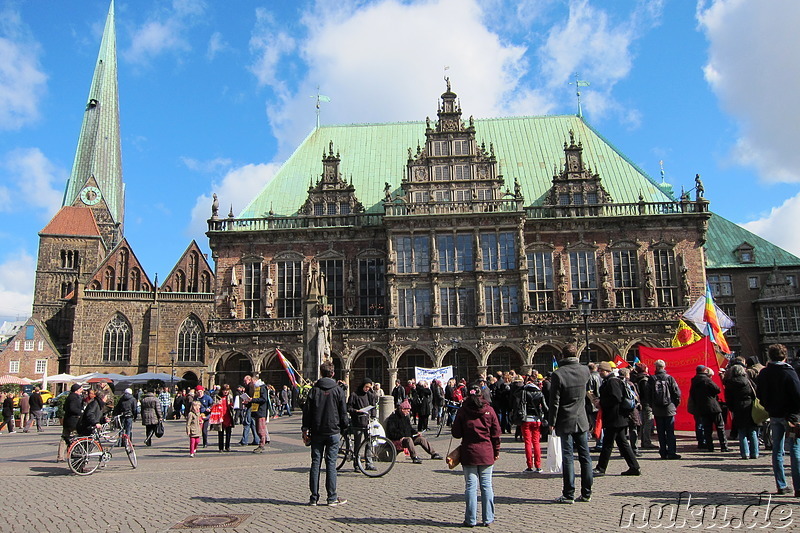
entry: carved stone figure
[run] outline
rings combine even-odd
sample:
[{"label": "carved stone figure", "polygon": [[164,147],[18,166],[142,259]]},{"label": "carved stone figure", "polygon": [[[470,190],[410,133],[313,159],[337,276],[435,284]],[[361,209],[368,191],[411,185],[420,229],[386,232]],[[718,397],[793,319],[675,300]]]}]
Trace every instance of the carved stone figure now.
[{"label": "carved stone figure", "polygon": [[704,197],[704,187],[699,175],[700,174],[696,174],[695,178],[695,182],[696,198],[698,200]]},{"label": "carved stone figure", "polygon": [[212,211],[212,218],[216,218],[218,217],[219,207],[219,202],[216,193],[213,194]]}]

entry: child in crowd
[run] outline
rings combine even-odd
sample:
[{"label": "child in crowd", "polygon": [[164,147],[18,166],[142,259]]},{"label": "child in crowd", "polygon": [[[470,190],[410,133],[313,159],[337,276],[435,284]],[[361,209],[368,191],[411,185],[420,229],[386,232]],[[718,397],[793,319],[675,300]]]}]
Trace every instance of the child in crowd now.
[{"label": "child in crowd", "polygon": [[186,431],[190,441],[190,457],[195,457],[196,450],[202,436],[202,424],[204,416],[200,413],[201,403],[198,401],[194,401],[191,405],[190,411],[187,415],[186,422]]}]

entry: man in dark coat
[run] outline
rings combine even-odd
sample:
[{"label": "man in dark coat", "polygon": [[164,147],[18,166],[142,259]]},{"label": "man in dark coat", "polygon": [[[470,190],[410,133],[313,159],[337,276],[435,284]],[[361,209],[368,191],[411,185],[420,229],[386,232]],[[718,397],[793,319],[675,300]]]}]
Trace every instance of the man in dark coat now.
[{"label": "man in dark coat", "polygon": [[442,459],[442,456],[435,452],[427,439],[413,430],[410,417],[411,406],[408,400],[404,400],[390,416],[386,419],[385,426],[387,438],[395,443],[396,448],[399,450],[407,449],[414,464],[421,464],[422,460],[417,456],[415,446],[419,444],[431,457],[431,459]]},{"label": "man in dark coat", "polygon": [[567,344],[562,351],[563,358],[559,363],[559,367],[551,377],[549,424],[557,436],[561,437],[562,445],[562,472],[563,484],[562,495],[554,501],[558,503],[573,503],[575,490],[574,471],[574,451],[577,451],[581,470],[581,495],[576,501],[590,502],[593,482],[591,458],[588,443],[588,431],[590,427],[585,406],[587,386],[590,378],[588,368],[581,365],[577,356],[577,350],[574,344]]},{"label": "man in dark coat", "polygon": [[772,455],[773,471],[777,487],[777,494],[785,494],[789,492],[786,480],[784,466],[784,450],[785,436],[789,432],[791,471],[795,498],[800,496],[800,439],[797,432],[797,425],[800,421],[800,380],[796,371],[786,362],[787,348],[781,344],[773,344],[768,347],[769,363],[759,374],[757,380],[757,397],[769,414],[773,440]]},{"label": "man in dark coat", "polygon": [[399,405],[406,397],[406,393],[405,389],[402,385],[399,379],[395,381],[395,386],[392,391],[392,395],[394,399],[395,406]]},{"label": "man in dark coat", "polygon": [[604,475],[612,453],[615,441],[621,454],[628,466],[628,470],[622,472],[622,476],[640,476],[640,466],[634,454],[627,437],[628,419],[630,412],[626,412],[622,407],[623,400],[626,394],[626,384],[612,373],[612,368],[609,362],[603,360],[597,368],[602,381],[599,390],[602,421],[604,432],[602,450],[596,467],[592,473],[597,476]]},{"label": "man in dark coat", "polygon": [[651,439],[654,419],[653,417],[652,400],[649,384],[648,366],[641,362],[635,364],[631,377],[631,381],[635,384],[641,405],[641,415],[642,423],[639,429],[639,437],[642,449],[654,449],[658,447],[653,444]]},{"label": "man in dark coat", "polygon": [[133,421],[137,414],[137,402],[132,393],[132,389],[126,388],[119,401],[115,406],[113,412],[113,416],[120,416],[120,419],[123,433],[128,435],[132,439],[132,433]]},{"label": "man in dark coat", "polygon": [[652,403],[653,414],[656,422],[659,445],[659,454],[662,459],[681,459],[680,455],[676,453],[676,440],[674,432],[674,421],[678,406],[681,400],[681,392],[674,378],[665,372],[666,363],[660,359],[654,362],[656,373],[650,378],[649,387],[649,392]]},{"label": "man in dark coat", "polygon": [[99,429],[104,421],[104,417],[103,412],[105,405],[104,401],[98,395],[97,390],[89,389],[86,396],[84,409],[77,426],[78,433],[83,436],[91,436],[95,429]]},{"label": "man in dark coat", "polygon": [[65,401],[64,406],[64,417],[62,423],[62,440],[59,444],[57,461],[64,461],[65,457],[66,451],[71,442],[73,432],[75,432],[83,410],[83,395],[79,392],[81,389],[81,385],[76,383],[72,385],[70,392]]},{"label": "man in dark coat", "polygon": [[[358,459],[355,454],[368,430],[369,424],[369,413],[362,410],[368,407],[375,407],[377,402],[373,389],[373,382],[370,378],[366,377],[358,388],[352,392],[348,400],[347,405],[348,414],[353,428],[358,428],[362,431],[354,431],[354,470],[358,470],[356,466]],[[373,470],[371,453],[366,456],[367,461],[366,470]]]},{"label": "man in dark coat", "polygon": [[311,389],[304,407],[302,425],[302,435],[304,443],[311,446],[311,467],[309,476],[310,496],[309,505],[316,506],[320,497],[319,490],[320,469],[323,455],[326,463],[326,478],[327,506],[336,506],[345,504],[348,500],[338,498],[336,465],[339,451],[341,434],[349,425],[344,391],[333,378],[334,372],[333,363],[326,361],[320,365],[320,378]]},{"label": "man in dark coat", "polygon": [[36,422],[37,432],[42,432],[41,422],[42,416],[42,411],[44,403],[40,393],[39,387],[34,387],[33,391],[30,396],[29,401],[30,413],[31,417],[24,429],[27,432],[34,420]]},{"label": "man in dark coat", "polygon": [[712,380],[705,365],[697,365],[696,374],[692,379],[689,395],[696,424],[696,434],[700,448],[714,451],[712,436],[712,427],[716,424],[721,451],[728,452],[721,406],[716,398],[721,389]]}]

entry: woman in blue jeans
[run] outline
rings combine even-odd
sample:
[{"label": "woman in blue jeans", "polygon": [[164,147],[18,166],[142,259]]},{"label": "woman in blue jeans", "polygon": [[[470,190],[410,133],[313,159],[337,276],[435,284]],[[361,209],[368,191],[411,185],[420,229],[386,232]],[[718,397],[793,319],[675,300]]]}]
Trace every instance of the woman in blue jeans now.
[{"label": "woman in blue jeans", "polygon": [[484,401],[480,386],[473,386],[458,412],[452,426],[453,437],[462,439],[460,456],[465,478],[465,494],[466,506],[464,526],[469,527],[477,525],[477,492],[479,484],[481,492],[483,525],[487,526],[494,521],[494,497],[492,485],[492,477],[493,465],[499,456],[500,446],[500,425],[494,410]]}]

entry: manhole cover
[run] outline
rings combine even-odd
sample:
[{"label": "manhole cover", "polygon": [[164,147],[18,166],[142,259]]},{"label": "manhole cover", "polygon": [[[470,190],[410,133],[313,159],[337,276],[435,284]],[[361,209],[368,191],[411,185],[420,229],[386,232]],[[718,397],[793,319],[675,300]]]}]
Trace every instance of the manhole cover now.
[{"label": "manhole cover", "polygon": [[193,515],[188,517],[181,522],[172,527],[171,529],[184,529],[207,528],[233,528],[239,526],[244,520],[250,516],[249,514],[221,514],[219,515]]}]

